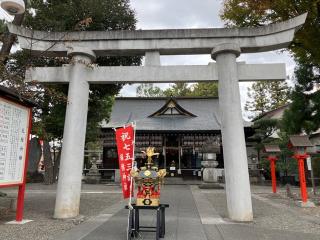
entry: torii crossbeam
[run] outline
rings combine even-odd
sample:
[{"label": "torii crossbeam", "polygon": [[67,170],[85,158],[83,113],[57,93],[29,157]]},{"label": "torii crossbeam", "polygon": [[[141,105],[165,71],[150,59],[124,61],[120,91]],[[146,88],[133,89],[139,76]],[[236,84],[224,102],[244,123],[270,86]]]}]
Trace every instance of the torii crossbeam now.
[{"label": "torii crossbeam", "polygon": [[[216,63],[211,63],[208,65],[197,65],[159,66],[139,66],[106,67],[88,68],[84,69],[82,77],[86,79],[86,81],[92,84],[130,83],[160,83],[183,82],[205,82],[218,81],[218,72]],[[286,73],[285,64],[250,64],[238,63],[237,65],[238,77],[240,82],[267,80],[286,80]],[[70,70],[72,72],[72,66],[68,65],[60,67],[47,67],[31,68],[26,71],[26,81],[36,81],[44,83],[69,83]]]},{"label": "torii crossbeam", "polygon": [[[10,32],[17,35],[21,47],[30,50],[34,55],[59,56],[68,56],[73,58],[72,64],[59,68],[40,68],[30,69],[27,74],[27,80],[35,80],[43,82],[69,83],[68,103],[66,114],[58,185],[54,217],[59,218],[68,218],[78,216],[79,210],[86,125],[88,105],[89,83],[102,84],[120,82],[172,82],[219,81],[219,101],[221,113],[221,128],[224,153],[226,190],[229,217],[236,221],[252,221],[253,217],[249,178],[238,81],[269,80],[285,80],[285,72],[284,65],[247,65],[236,62],[236,58],[242,53],[248,53],[268,51],[287,47],[293,39],[295,33],[304,23],[307,15],[303,14],[287,21],[256,28],[210,29],[186,29],[84,32],[46,32],[34,31],[12,25],[8,25]],[[160,55],[186,55],[188,54],[210,54],[217,64],[212,63],[207,66],[160,66]],[[97,56],[131,56],[134,55],[146,56],[146,67],[87,67],[94,61]]]}]

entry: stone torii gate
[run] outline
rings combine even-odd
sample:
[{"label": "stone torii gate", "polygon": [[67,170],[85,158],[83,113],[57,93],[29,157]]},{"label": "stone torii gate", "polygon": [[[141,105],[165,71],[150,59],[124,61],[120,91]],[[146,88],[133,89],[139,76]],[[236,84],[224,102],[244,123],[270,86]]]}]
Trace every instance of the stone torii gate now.
[{"label": "stone torii gate", "polygon": [[[28,49],[35,55],[40,54],[59,57],[72,57],[72,63],[61,67],[37,68],[32,68],[27,71],[26,77],[27,81],[37,81],[45,83],[62,83],[69,84],[68,101],[66,113],[61,160],[54,218],[71,218],[79,214],[83,160],[88,106],[89,87],[90,83],[109,84],[113,83],[180,82],[219,81],[219,100],[221,115],[221,126],[224,154],[226,189],[229,218],[236,221],[252,221],[253,217],[249,178],[238,81],[275,80],[284,80],[286,76],[284,64],[251,64],[237,63],[236,58],[242,53],[263,52],[287,47],[293,39],[295,31],[305,22],[306,14],[284,22],[256,28],[212,29],[183,29],[161,30],[115,31],[81,32],[49,32],[33,31],[13,25],[9,25],[10,32],[17,35],[20,45],[24,49]],[[188,54],[210,54],[217,63],[211,63],[205,66],[160,66],[160,55],[186,55]],[[100,67],[91,65],[95,60],[97,56],[131,56],[133,55],[146,56],[146,66],[136,66]]]}]

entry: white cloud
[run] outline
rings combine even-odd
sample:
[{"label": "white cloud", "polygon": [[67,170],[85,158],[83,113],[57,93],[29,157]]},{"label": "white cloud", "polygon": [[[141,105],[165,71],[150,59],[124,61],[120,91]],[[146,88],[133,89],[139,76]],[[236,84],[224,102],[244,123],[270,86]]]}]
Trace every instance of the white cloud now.
[{"label": "white cloud", "polygon": [[[165,0],[131,0],[131,5],[135,10],[138,21],[137,26],[138,29],[163,29],[186,28],[198,28],[219,27],[223,27],[223,23],[219,17],[222,6],[222,1],[220,0]],[[248,63],[286,63],[287,73],[288,75],[292,75],[295,64],[288,52],[275,51],[275,52],[258,53],[250,54],[244,54],[239,57],[238,61],[245,61]],[[189,55],[187,56],[161,56],[161,65],[205,65],[212,61],[209,55]],[[247,88],[252,83],[240,83],[241,100],[242,106],[243,106],[247,98]],[[136,85],[128,85],[123,88],[120,94],[123,96],[135,96],[135,89]],[[156,84],[163,88],[168,87],[168,84]]]},{"label": "white cloud", "polygon": [[219,18],[219,11],[221,7],[221,1],[217,0],[177,0],[131,0],[131,7],[136,10],[138,21],[137,27],[143,29],[151,29],[174,28],[189,28],[222,27],[223,23]]}]

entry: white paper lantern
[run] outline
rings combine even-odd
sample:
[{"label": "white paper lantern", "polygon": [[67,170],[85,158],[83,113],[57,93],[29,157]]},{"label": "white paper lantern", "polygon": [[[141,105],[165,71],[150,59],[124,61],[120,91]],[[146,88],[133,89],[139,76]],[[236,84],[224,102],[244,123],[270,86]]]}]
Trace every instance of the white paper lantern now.
[{"label": "white paper lantern", "polygon": [[25,9],[25,4],[23,0],[2,0],[1,3],[1,7],[10,14],[12,15],[16,15],[24,13]]}]

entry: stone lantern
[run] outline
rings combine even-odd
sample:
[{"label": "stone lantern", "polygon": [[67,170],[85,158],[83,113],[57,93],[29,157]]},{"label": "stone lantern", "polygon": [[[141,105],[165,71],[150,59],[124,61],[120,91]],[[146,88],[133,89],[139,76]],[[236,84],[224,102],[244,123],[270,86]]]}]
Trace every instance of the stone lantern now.
[{"label": "stone lantern", "polygon": [[301,195],[302,202],[301,203],[301,207],[315,207],[314,203],[308,200],[308,196],[306,184],[304,161],[310,156],[307,153],[307,147],[312,147],[313,145],[310,141],[308,137],[309,136],[303,135],[305,136],[290,136],[289,141],[288,147],[294,151],[294,155],[293,157],[298,161],[299,175],[299,176]]},{"label": "stone lantern", "polygon": [[98,168],[96,164],[98,159],[99,158],[95,155],[92,155],[91,157],[91,161],[92,165],[89,171],[86,175],[86,183],[91,184],[96,184],[100,183],[101,177],[101,175]]},{"label": "stone lantern", "polygon": [[217,153],[220,153],[220,144],[219,139],[212,139],[212,138],[207,140],[207,142],[203,145],[202,150],[203,156],[203,160],[201,164],[203,168],[203,183],[198,187],[201,188],[206,189],[213,188],[217,189],[218,188],[223,188],[218,184],[218,180],[219,172],[216,168],[218,165],[218,161],[216,161]]}]

